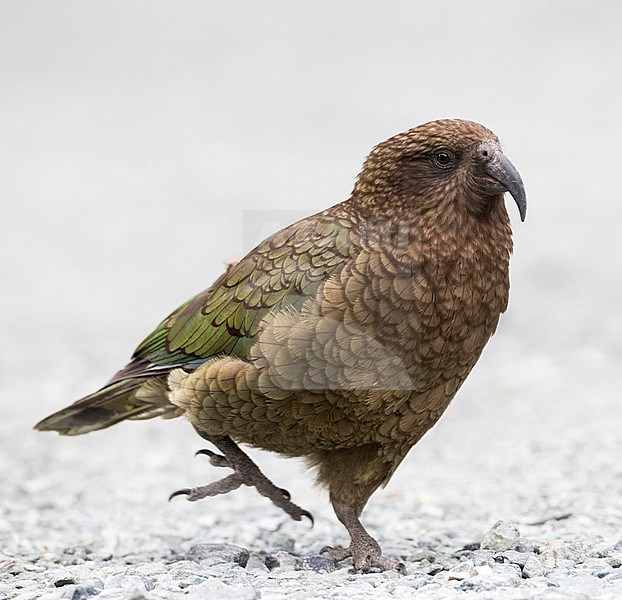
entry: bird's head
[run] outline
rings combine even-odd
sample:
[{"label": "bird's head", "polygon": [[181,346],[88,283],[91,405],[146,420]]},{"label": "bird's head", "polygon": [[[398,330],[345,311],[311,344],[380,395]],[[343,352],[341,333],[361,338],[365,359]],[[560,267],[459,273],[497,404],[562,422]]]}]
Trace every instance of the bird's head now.
[{"label": "bird's head", "polygon": [[456,119],[432,121],[392,137],[376,146],[368,156],[353,192],[373,203],[376,197],[380,203],[388,208],[392,205],[424,211],[452,206],[484,219],[495,206],[501,205],[504,192],[510,192],[518,207],[523,222],[526,215],[526,196],[522,180],[517,170],[503,152],[495,134],[480,124],[470,121]]}]

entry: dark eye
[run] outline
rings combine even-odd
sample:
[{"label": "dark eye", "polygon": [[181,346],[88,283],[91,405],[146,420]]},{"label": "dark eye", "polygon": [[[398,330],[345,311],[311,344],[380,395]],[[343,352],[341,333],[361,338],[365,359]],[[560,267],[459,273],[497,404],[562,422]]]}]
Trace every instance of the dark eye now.
[{"label": "dark eye", "polygon": [[435,153],[434,157],[434,161],[436,165],[442,168],[448,168],[452,166],[455,162],[455,158],[454,154],[447,150],[440,150]]}]

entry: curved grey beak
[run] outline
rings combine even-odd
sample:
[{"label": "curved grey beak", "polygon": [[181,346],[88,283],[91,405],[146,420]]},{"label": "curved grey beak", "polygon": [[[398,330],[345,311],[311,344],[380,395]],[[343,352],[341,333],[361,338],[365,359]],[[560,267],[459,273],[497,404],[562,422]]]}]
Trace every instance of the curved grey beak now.
[{"label": "curved grey beak", "polygon": [[523,182],[521,177],[517,170],[510,160],[505,156],[496,142],[488,141],[482,143],[478,149],[479,156],[483,159],[484,163],[483,167],[485,172],[496,181],[499,185],[495,191],[497,193],[509,192],[515,200],[519,210],[521,221],[525,221],[527,209],[526,194]]}]

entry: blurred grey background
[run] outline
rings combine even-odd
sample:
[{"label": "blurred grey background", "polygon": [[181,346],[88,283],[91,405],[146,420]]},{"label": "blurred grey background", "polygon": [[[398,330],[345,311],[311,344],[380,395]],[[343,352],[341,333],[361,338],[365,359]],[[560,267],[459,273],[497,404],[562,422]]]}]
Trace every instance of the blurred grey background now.
[{"label": "blurred grey background", "polygon": [[[163,317],[218,276],[226,260],[241,255],[272,230],[347,198],[366,153],[380,140],[430,119],[452,117],[477,120],[495,131],[523,177],[528,192],[529,218],[521,225],[513,201],[507,204],[516,231],[510,308],[478,366],[443,419],[401,467],[391,493],[411,482],[409,502],[437,502],[448,511],[452,501],[469,499],[482,508],[482,520],[500,512],[514,518],[548,493],[563,508],[585,492],[585,503],[620,501],[618,372],[622,355],[622,266],[620,166],[622,67],[621,2],[524,1],[432,2],[408,1],[105,1],[54,1],[5,1],[0,4],[0,285],[0,466],[8,479],[1,493],[12,499],[19,490],[42,497],[64,498],[75,509],[75,493],[101,508],[109,500],[101,490],[129,490],[124,502],[145,502],[143,471],[158,509],[197,518],[197,506],[163,504],[168,491],[209,479],[208,467],[192,462],[191,455],[201,444],[185,422],[128,423],[83,438],[63,439],[30,431],[36,420],[101,386]],[[292,469],[292,492],[309,495],[311,478],[298,477],[303,467],[280,463],[278,468]],[[308,507],[333,519],[325,499],[318,497]],[[214,498],[210,507],[220,511],[228,501]],[[249,495],[249,506],[266,509],[259,499]],[[598,488],[606,472],[609,492]]]}]

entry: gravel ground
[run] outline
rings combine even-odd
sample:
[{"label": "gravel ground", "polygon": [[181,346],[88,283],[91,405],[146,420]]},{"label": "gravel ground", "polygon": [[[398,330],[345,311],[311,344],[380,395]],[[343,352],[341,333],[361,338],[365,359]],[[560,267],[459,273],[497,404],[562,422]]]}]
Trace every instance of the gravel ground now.
[{"label": "gravel ground", "polygon": [[[39,599],[364,598],[617,599],[622,597],[622,486],[619,370],[622,357],[622,243],[618,234],[622,211],[616,165],[622,131],[618,99],[622,91],[619,34],[622,5],[602,1],[599,12],[582,2],[483,2],[468,6],[413,2],[375,3],[341,2],[285,2],[177,3],[128,1],[2,2],[0,17],[2,108],[0,112],[3,216],[0,239],[0,403],[0,598]],[[192,458],[203,443],[184,420],[126,423],[76,439],[32,432],[34,422],[103,384],[163,315],[216,278],[223,263],[278,227],[346,196],[365,153],[379,139],[431,118],[455,115],[478,120],[498,131],[525,181],[531,208],[524,226],[509,203],[516,231],[510,310],[473,373],[442,420],[411,452],[385,490],[373,495],[362,520],[387,553],[404,559],[409,573],[353,574],[347,561],[337,566],[318,553],[323,546],[347,543],[346,534],[302,463],[252,450],[261,469],[315,517],[315,526],[291,521],[249,488],[194,504],[167,496],[179,488],[207,483],[221,475],[202,457]],[[440,18],[447,33],[441,45],[437,31]]]},{"label": "gravel ground", "polygon": [[[0,514],[0,598],[102,598],[336,598],[399,597],[446,598],[619,598],[622,594],[622,473],[614,458],[619,455],[619,421],[614,418],[619,398],[603,389],[588,387],[570,373],[587,373],[591,382],[599,380],[602,357],[583,356],[577,365],[533,354],[519,369],[532,374],[528,384],[501,357],[488,360],[488,369],[479,368],[438,426],[416,447],[386,489],[373,497],[363,519],[388,554],[403,557],[409,575],[390,573],[353,574],[349,564],[336,565],[318,554],[323,545],[347,542],[346,534],[334,518],[325,495],[313,489],[302,464],[257,451],[252,453],[264,470],[317,518],[314,527],[289,520],[268,502],[249,489],[194,504],[179,499],[167,504],[167,494],[188,484],[200,484],[218,476],[202,457],[191,458],[201,444],[185,421],[130,423],[82,438],[66,438],[28,433],[30,409],[2,423],[2,502]],[[48,394],[58,395],[63,381],[72,380],[68,371]],[[564,412],[550,397],[567,398]],[[7,392],[24,397],[18,383]]]}]

